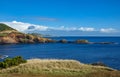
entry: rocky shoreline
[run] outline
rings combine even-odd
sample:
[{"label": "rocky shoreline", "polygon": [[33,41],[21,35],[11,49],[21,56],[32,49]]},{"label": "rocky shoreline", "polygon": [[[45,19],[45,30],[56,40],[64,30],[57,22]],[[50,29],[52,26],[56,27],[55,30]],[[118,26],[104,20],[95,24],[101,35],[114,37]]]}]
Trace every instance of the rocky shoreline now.
[{"label": "rocky shoreline", "polygon": [[58,43],[67,43],[80,44],[118,44],[115,42],[89,42],[89,41],[85,39],[81,39],[73,41],[68,41],[64,39],[60,40],[55,42]]},{"label": "rocky shoreline", "polygon": [[22,33],[6,25],[1,23],[0,26],[0,44],[22,44],[26,43],[24,44],[35,43],[66,43],[81,44],[118,44],[114,42],[89,42],[88,40],[84,39],[79,39],[74,41],[70,41],[65,39],[58,40],[54,40],[49,38],[46,38],[35,35]]},{"label": "rocky shoreline", "polygon": [[[29,34],[25,34],[17,31],[10,31],[12,32],[8,31],[6,31],[1,33],[0,34],[0,44],[22,44],[26,43],[24,44],[38,43],[66,43],[81,44],[118,44],[115,42],[90,42],[89,40],[83,39],[79,39],[74,41],[70,41],[65,39],[58,40],[54,40],[49,38],[46,38],[42,37]],[[5,33],[8,32],[10,33]]]},{"label": "rocky shoreline", "polygon": [[31,35],[23,34],[15,35],[17,34],[11,33],[7,36],[5,37],[0,37],[0,44],[28,44],[43,43],[57,43],[70,44],[68,43],[75,44],[119,44],[115,42],[91,42],[85,39],[79,39],[74,41],[70,41],[65,39],[59,40],[55,40],[47,38],[39,37]]}]

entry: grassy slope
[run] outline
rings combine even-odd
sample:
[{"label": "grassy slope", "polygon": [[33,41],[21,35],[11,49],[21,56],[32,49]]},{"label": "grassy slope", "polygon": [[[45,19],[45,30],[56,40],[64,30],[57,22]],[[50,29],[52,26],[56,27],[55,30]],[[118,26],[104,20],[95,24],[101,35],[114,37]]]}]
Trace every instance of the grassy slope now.
[{"label": "grassy slope", "polygon": [[1,70],[0,72],[0,74],[1,72],[0,77],[120,77],[120,72],[107,67],[95,66],[83,64],[77,61],[73,60],[45,60],[35,59],[31,59],[33,60],[28,60],[28,62],[24,64],[18,65],[20,66],[13,67],[6,69]]},{"label": "grassy slope", "polygon": [[0,31],[11,30],[16,30],[2,23],[0,23]]},{"label": "grassy slope", "polygon": [[[0,24],[0,37],[3,36],[1,37],[7,36],[9,32],[12,31],[18,31],[14,29],[5,24],[1,23]],[[7,31],[8,33],[6,33]]]}]

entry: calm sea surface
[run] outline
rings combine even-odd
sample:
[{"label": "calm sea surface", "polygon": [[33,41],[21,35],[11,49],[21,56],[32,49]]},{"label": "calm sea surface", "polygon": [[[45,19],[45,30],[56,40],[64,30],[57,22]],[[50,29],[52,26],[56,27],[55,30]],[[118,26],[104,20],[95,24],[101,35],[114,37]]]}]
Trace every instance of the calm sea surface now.
[{"label": "calm sea surface", "polygon": [[40,44],[20,44],[4,45],[0,45],[0,55],[8,55],[10,57],[18,56],[18,55],[22,56],[27,59],[33,58],[37,58],[58,59],[72,59],[77,60],[84,63],[91,63],[98,62],[102,62],[109,66],[110,67],[120,70],[120,37],[52,37],[50,38],[58,40],[62,39],[66,39],[70,41],[71,41],[79,39],[86,39],[92,42],[115,42],[119,44],[68,44],[56,43]]}]

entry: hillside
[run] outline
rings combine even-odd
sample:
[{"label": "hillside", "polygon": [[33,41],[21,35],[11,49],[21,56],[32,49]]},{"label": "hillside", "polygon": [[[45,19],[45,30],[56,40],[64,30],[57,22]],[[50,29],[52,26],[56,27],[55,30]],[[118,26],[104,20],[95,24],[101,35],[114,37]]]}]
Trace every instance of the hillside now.
[{"label": "hillside", "polygon": [[79,61],[73,60],[64,60],[48,59],[31,59],[27,61],[27,63],[19,65],[18,66],[5,69],[4,69],[0,71],[1,75],[0,77],[120,77],[120,71],[115,70],[107,67],[100,66],[96,66],[80,63]]},{"label": "hillside", "polygon": [[12,30],[16,30],[12,28],[6,25],[7,24],[0,23],[0,31]]},{"label": "hillside", "polygon": [[12,28],[7,25],[1,23],[0,26],[0,44],[7,44],[20,43],[41,43],[52,42],[52,40],[50,39],[44,38],[37,36],[29,34],[22,33]]},{"label": "hillside", "polygon": [[[22,33],[12,28],[7,25],[0,23],[0,44],[7,44],[22,43],[69,43],[84,44],[117,44],[114,42],[89,42],[88,40],[84,39],[80,39],[73,41],[68,41],[64,39],[60,40],[55,40],[41,37],[44,35],[42,35],[37,33],[33,33],[29,34]],[[50,35],[45,36],[47,37]]]}]

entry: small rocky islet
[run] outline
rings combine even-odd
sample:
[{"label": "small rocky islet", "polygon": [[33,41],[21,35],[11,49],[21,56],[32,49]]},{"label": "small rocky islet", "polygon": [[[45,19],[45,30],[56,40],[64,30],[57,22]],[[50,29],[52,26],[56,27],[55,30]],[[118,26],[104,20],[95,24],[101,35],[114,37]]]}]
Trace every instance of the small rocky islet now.
[{"label": "small rocky islet", "polygon": [[81,39],[73,41],[69,41],[65,39],[58,40],[54,40],[52,39],[46,38],[31,34],[28,34],[22,33],[12,28],[5,24],[1,23],[0,24],[0,44],[12,44],[27,43],[68,43],[83,44],[117,44],[114,42],[89,42],[89,41],[85,39]]}]

